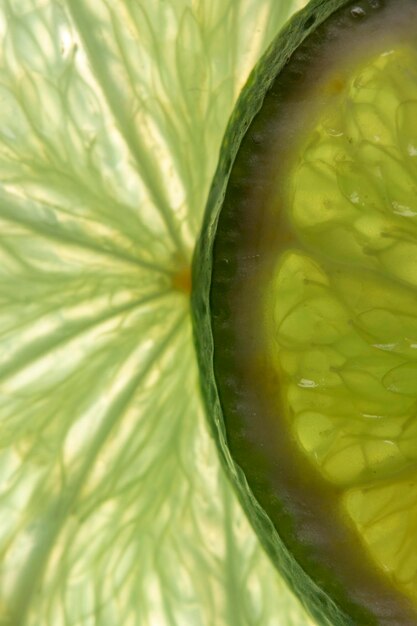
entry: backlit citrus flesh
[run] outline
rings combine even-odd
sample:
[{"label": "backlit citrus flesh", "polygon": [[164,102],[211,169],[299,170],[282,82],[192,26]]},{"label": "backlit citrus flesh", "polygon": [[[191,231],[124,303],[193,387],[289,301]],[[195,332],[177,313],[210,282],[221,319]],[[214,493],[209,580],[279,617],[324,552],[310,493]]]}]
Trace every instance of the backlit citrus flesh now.
[{"label": "backlit citrus flesh", "polygon": [[284,405],[288,427],[296,438],[300,449],[327,482],[337,486],[340,508],[358,532],[368,552],[395,585],[417,602],[417,195],[417,49],[410,41],[387,47],[355,70],[312,126],[301,151],[293,165],[285,198],[289,227],[296,241],[279,256],[268,300],[267,314],[271,354],[280,379],[276,400]]}]

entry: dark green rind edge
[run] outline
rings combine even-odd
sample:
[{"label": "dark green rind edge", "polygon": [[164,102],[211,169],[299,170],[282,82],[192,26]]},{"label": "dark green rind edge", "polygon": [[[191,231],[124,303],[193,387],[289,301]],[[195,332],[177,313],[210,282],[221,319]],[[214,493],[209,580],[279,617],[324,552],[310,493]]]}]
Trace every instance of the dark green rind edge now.
[{"label": "dark green rind edge", "polygon": [[[262,106],[264,98],[273,81],[296,49],[310,33],[336,10],[350,4],[352,0],[312,0],[305,8],[293,16],[257,64],[243,90],[232,115],[221,148],[219,162],[207,202],[201,234],[196,246],[193,261],[193,276],[192,311],[194,338],[199,366],[202,391],[209,425],[217,446],[222,464],[237,493],[239,501],[264,548],[279,571],[311,616],[322,626],[358,626],[357,621],[353,621],[306,573],[287,549],[269,518],[254,496],[239,465],[233,460],[227,445],[223,413],[217,389],[213,365],[214,351],[210,312],[210,299],[213,243],[215,238],[218,220],[233,164],[243,137],[251,122]],[[311,28],[304,27],[312,14],[316,18]],[[369,615],[369,626],[373,621],[373,617]]]}]

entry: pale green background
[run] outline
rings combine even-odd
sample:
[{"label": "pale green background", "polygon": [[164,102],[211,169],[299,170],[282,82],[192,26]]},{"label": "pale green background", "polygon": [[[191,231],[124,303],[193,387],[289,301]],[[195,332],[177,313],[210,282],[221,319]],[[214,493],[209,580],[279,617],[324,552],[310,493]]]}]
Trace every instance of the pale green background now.
[{"label": "pale green background", "polygon": [[222,472],[206,425],[198,389],[187,296],[172,291],[170,274],[191,258],[224,130],[240,89],[261,52],[297,5],[285,0],[1,0],[0,13],[0,626],[308,626],[308,621],[263,552]]}]

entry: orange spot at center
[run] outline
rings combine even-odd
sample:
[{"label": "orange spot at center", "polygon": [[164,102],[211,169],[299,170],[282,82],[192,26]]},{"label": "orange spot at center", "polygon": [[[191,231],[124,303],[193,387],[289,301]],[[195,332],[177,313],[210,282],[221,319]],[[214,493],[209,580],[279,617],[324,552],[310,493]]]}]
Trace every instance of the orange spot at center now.
[{"label": "orange spot at center", "polygon": [[191,267],[183,267],[177,272],[172,275],[172,287],[176,290],[184,293],[188,295],[191,294],[192,282],[191,271]]}]

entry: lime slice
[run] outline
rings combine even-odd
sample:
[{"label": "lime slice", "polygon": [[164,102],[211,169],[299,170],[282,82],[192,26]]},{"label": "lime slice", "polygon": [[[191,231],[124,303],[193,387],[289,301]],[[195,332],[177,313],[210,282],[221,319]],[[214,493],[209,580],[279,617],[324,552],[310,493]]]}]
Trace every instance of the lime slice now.
[{"label": "lime slice", "polygon": [[222,471],[206,425],[199,394],[189,312],[189,264],[222,135],[235,100],[253,63],[295,6],[291,1],[257,0],[169,0],[1,0],[0,5],[0,626],[257,626],[307,626],[307,618],[268,561]]},{"label": "lime slice", "polygon": [[201,287],[195,298],[196,324],[207,404],[214,416],[215,433],[240,497],[272,558],[319,620],[338,624],[399,626],[417,624],[416,467],[417,327],[417,5],[411,0],[313,3],[292,22],[257,69],[236,110],[213,189],[195,271]]}]

